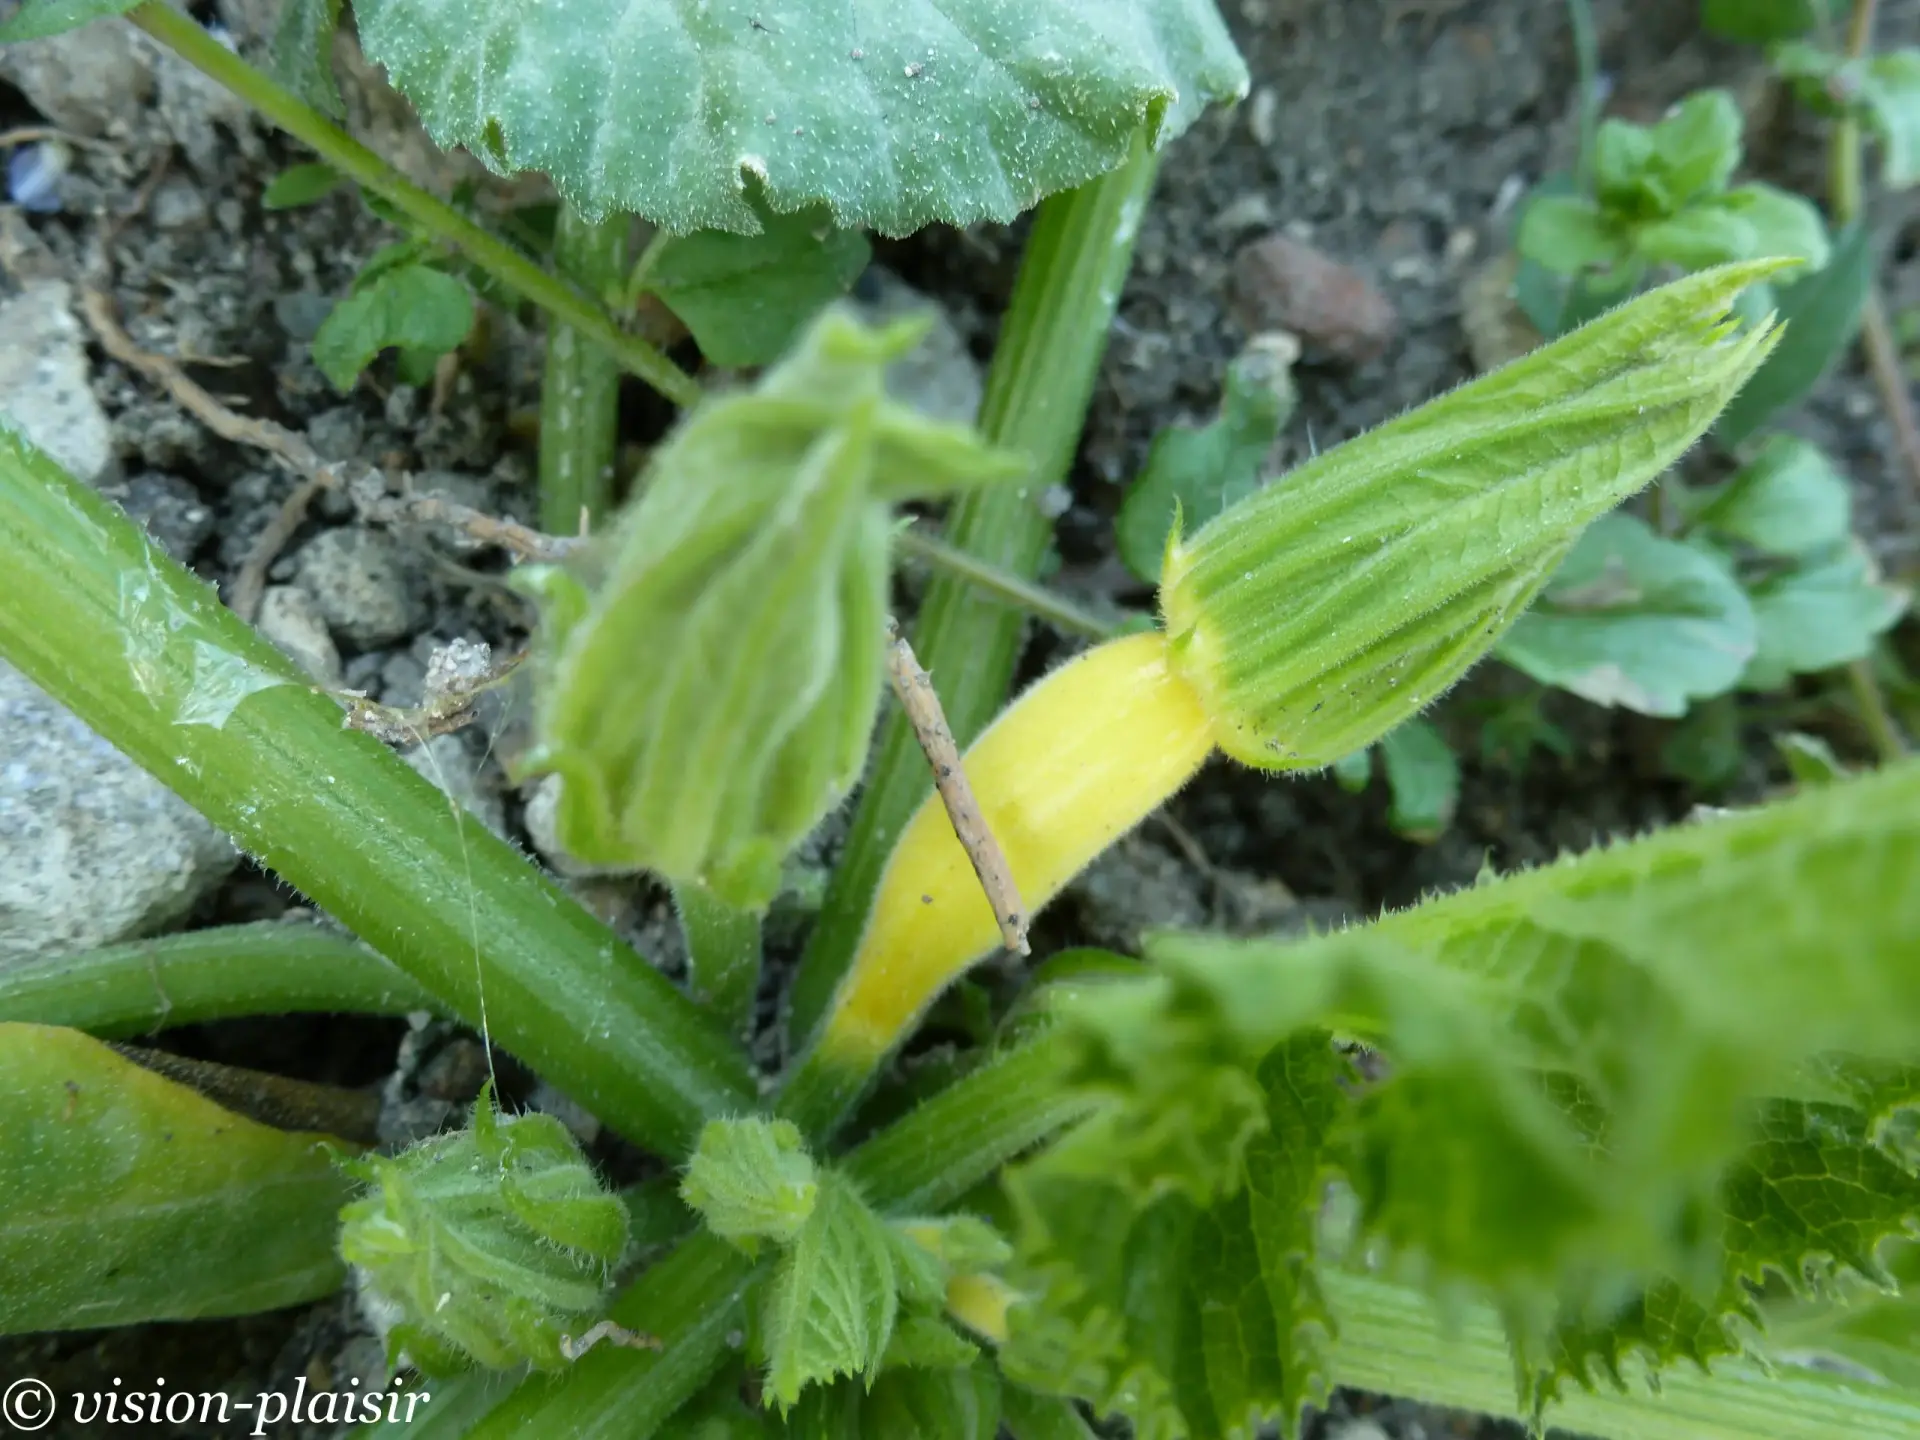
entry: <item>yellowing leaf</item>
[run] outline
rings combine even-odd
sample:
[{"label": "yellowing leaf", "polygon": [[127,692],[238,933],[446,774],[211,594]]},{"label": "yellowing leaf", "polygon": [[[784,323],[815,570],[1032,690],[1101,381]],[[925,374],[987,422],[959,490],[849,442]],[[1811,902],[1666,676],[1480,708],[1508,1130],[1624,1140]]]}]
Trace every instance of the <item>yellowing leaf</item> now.
[{"label": "yellowing leaf", "polygon": [[335,1291],[346,1274],[334,1250],[337,1210],[351,1187],[332,1165],[326,1136],[277,1130],[232,1114],[193,1091],[142,1068],[78,1031],[21,1023],[0,1024],[0,1205],[0,1331],[13,1333],[243,1314],[297,1304]]}]

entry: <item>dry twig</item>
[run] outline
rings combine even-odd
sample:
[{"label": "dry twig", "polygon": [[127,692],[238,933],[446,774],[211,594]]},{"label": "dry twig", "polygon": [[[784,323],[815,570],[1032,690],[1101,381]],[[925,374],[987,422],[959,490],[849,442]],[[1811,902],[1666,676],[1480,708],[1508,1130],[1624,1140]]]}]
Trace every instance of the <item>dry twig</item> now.
[{"label": "dry twig", "polygon": [[223,439],[270,452],[302,479],[255,542],[235,580],[229,606],[250,622],[257,612],[269,567],[299,526],[314,498],[323,490],[339,488],[343,482],[338,471],[323,460],[304,437],[274,422],[238,415],[198,384],[172,359],[142,350],[120,324],[109,295],[90,285],[81,286],[82,312],[107,354],[161,386],[178,403]]},{"label": "dry twig", "polygon": [[410,709],[380,705],[358,692],[342,692],[348,707],[347,727],[367,732],[389,745],[404,746],[463,729],[478,717],[474,705],[479,695],[507,680],[525,659],[524,650],[495,665],[489,644],[457,639],[432,653],[424,683],[422,705]]},{"label": "dry twig", "polygon": [[968,781],[957,745],[928,674],[919,664],[908,642],[889,620],[888,666],[890,681],[933,772],[936,787],[947,812],[955,834],[972,865],[997,919],[1005,947],[1025,956],[1031,952],[1027,937],[1028,917],[1006,858],[979,808]]},{"label": "dry twig", "polygon": [[659,1351],[663,1348],[663,1343],[658,1337],[624,1328],[609,1319],[602,1319],[577,1339],[569,1335],[562,1335],[559,1340],[559,1349],[564,1357],[574,1362],[604,1340],[628,1348]]}]

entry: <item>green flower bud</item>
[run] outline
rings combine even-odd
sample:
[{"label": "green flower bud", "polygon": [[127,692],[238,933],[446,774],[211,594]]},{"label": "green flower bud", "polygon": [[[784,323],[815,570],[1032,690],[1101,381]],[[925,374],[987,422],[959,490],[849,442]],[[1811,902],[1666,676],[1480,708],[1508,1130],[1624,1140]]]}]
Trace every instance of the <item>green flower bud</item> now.
[{"label": "green flower bud", "polygon": [[1582,528],[1652,480],[1695,442],[1771,351],[1781,332],[1770,320],[1742,331],[1728,313],[1739,292],[1793,262],[1761,260],[1718,267],[1652,291],[1533,354],[1318,457],[1220,516],[1188,539],[1170,538],[1160,595],[1172,666],[1198,692],[1222,749],[1248,765],[1273,769],[1318,768],[1362,748],[1432,702],[1490,648],[1539,591]]},{"label": "green flower bud", "polygon": [[547,1370],[563,1366],[562,1337],[590,1323],[604,1307],[611,1270],[626,1248],[629,1220],[623,1202],[604,1189],[566,1127],[549,1115],[498,1116],[489,1087],[475,1104],[472,1128],[431,1138],[395,1156],[346,1160],[343,1167],[369,1184],[368,1192],[342,1209],[341,1254],[361,1270],[366,1286],[397,1313],[388,1346],[430,1373],[448,1373],[474,1364],[507,1370],[526,1362]]},{"label": "green flower bud", "polygon": [[655,453],[637,500],[622,515],[602,548],[571,572],[548,567],[528,580],[546,599],[537,748],[526,767],[563,776],[556,821],[561,844],[583,862],[652,869],[678,882],[703,884],[729,904],[759,908],[774,896],[784,855],[853,786],[863,767],[882,680],[892,502],[1021,475],[1024,462],[985,446],[968,427],[933,423],[886,397],[883,372],[925,333],[918,319],[871,331],[841,312],[828,312],[757,389],[703,405]]},{"label": "green flower bud", "polygon": [[704,1127],[680,1190],[681,1198],[702,1216],[710,1230],[753,1255],[762,1239],[791,1244],[815,1209],[820,1184],[798,1128],[788,1121],[743,1117],[710,1120]]}]

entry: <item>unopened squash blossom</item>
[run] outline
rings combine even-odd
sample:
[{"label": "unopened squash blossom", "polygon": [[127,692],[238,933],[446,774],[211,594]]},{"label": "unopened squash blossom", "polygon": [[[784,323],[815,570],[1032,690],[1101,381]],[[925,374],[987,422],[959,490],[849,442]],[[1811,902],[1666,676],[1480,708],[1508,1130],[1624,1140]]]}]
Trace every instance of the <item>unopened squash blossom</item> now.
[{"label": "unopened squash blossom", "polygon": [[[1022,896],[1035,908],[1180,787],[1214,750],[1270,771],[1321,767],[1368,744],[1431,703],[1481,657],[1529,604],[1584,526],[1650,482],[1697,440],[1773,348],[1779,333],[1771,319],[1743,330],[1729,312],[1738,294],[1791,262],[1755,261],[1707,270],[1647,294],[1537,352],[1320,456],[1225,512],[1192,536],[1170,536],[1159,597],[1164,629],[1109,642],[1075,659],[1026,692],[975,744],[964,760],[984,816],[1005,850]],[[881,880],[857,954],[788,1092],[785,1110],[815,1129],[829,1126],[934,995],[998,942],[996,921],[942,812],[929,801],[903,831]]]},{"label": "unopened squash blossom", "polygon": [[537,741],[523,768],[562,776],[557,837],[572,856],[597,865],[655,871],[674,881],[705,886],[730,905],[761,909],[774,896],[784,856],[855,783],[864,765],[882,681],[892,503],[1020,476],[1024,462],[984,446],[969,427],[932,422],[884,394],[884,368],[918,343],[926,323],[914,318],[874,331],[837,310],[824,315],[761,385],[705,404],[654,453],[639,501],[626,509],[604,547],[574,571],[545,566],[522,575],[545,602]]}]

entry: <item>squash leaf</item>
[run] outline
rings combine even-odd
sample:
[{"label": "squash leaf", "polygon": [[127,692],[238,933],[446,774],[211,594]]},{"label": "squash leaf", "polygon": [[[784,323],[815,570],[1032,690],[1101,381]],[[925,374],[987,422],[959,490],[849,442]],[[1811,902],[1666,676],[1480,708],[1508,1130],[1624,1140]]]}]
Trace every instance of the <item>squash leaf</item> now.
[{"label": "squash leaf", "polygon": [[[1816,1295],[1846,1283],[1890,1284],[1881,1251],[1920,1220],[1913,1076],[1920,1051],[1920,889],[1920,763],[1909,762],[1743,814],[1698,823],[1469,889],[1347,932],[1285,944],[1163,934],[1146,946],[1158,973],[1064,996],[1057,1007],[1067,1082],[1107,1104],[1078,1133],[1011,1176],[1022,1262],[1038,1279],[1025,1348],[1006,1351],[1011,1378],[1125,1407],[1144,1437],[1243,1433],[1250,1420],[1212,1407],[1247,1390],[1206,1368],[1232,1347],[1207,1346],[1203,1324],[1222,1325],[1220,1278],[1273,1274],[1243,1252],[1216,1273],[1204,1261],[1233,1205],[1259,1201],[1273,1144],[1294,1168],[1328,1168],[1352,1193],[1359,1236],[1439,1289],[1478,1291],[1499,1306],[1515,1346],[1524,1400],[1538,1410],[1567,1384],[1590,1385],[1635,1354],[1653,1369],[1742,1347],[1760,1283]],[[1327,1031],[1377,1047],[1367,1078],[1322,1072],[1318,1130],[1276,1114],[1305,1053],[1324,1056]],[[1253,1223],[1255,1245],[1304,1233],[1297,1218]],[[1261,1343],[1234,1350],[1285,1370],[1296,1349]]]},{"label": "squash leaf", "polygon": [[1007,221],[1045,197],[1120,166],[1138,129],[1157,145],[1183,132],[1209,102],[1240,98],[1249,77],[1211,0],[715,0],[362,0],[355,8],[363,48],[415,105],[435,141],[466,147],[499,171],[542,170],[583,214],[635,211],[679,234],[705,228],[758,233],[748,182],[780,213],[824,203],[836,225],[903,236],[931,222]]},{"label": "squash leaf", "polygon": [[0,1024],[0,1170],[7,1178],[0,1195],[0,1334],[244,1314],[309,1301],[335,1291],[346,1273],[335,1251],[337,1213],[351,1186],[331,1163],[326,1136],[277,1130],[230,1113],[199,1094],[126,1060],[106,1045],[75,1030],[22,1023]]}]

